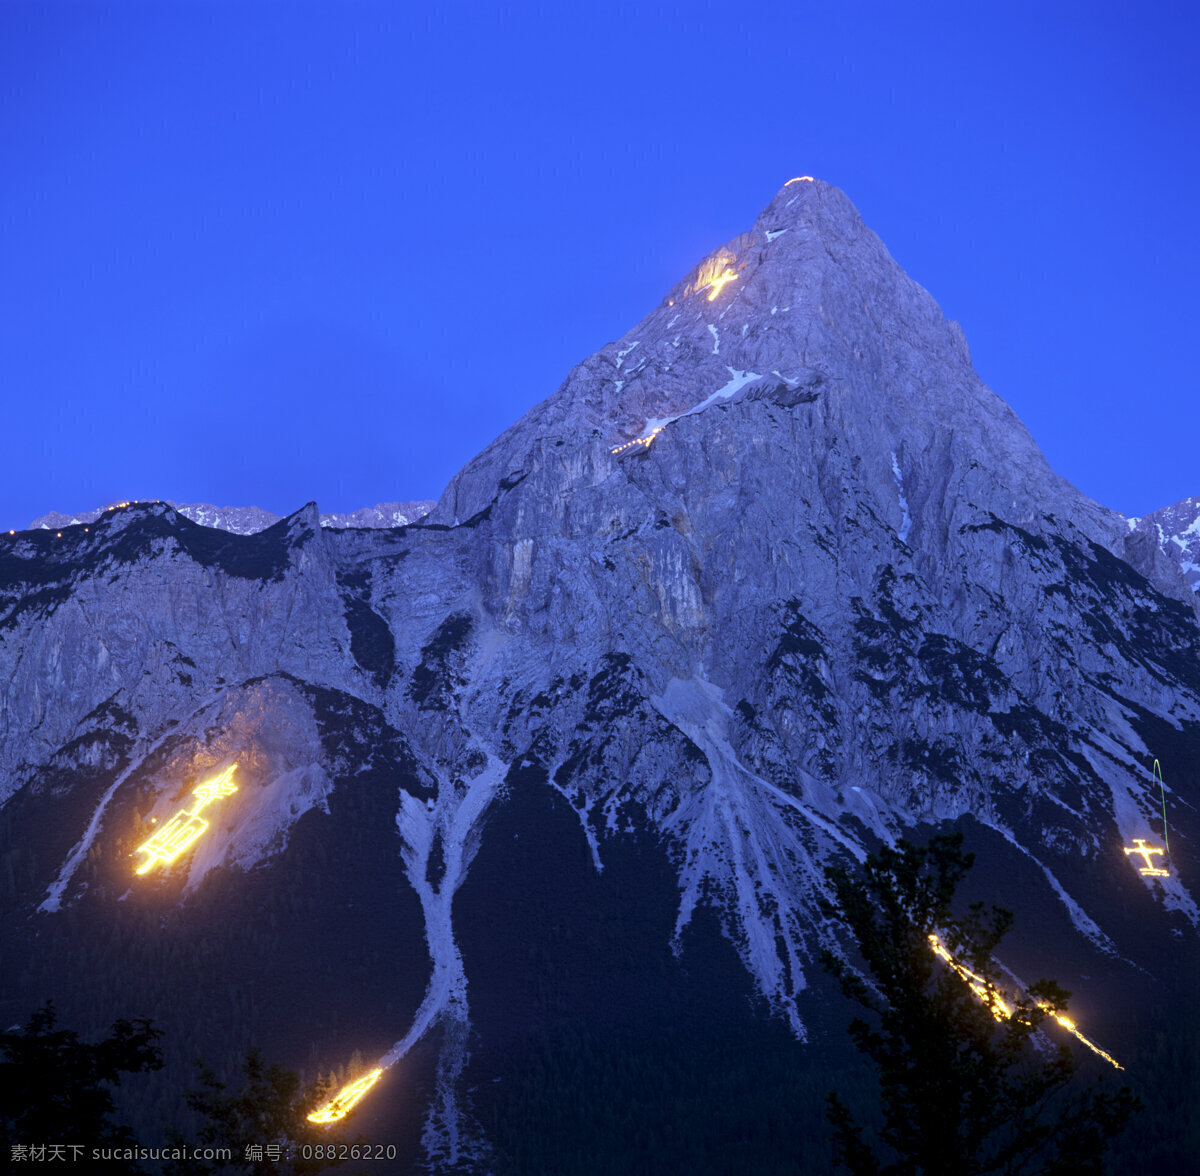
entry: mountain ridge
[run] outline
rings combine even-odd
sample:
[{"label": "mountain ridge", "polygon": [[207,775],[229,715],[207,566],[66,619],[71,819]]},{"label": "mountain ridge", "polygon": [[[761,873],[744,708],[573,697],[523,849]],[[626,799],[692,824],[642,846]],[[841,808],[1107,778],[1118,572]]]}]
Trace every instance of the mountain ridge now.
[{"label": "mountain ridge", "polygon": [[[429,515],[397,529],[323,529],[314,503],[252,536],[212,531],[163,503],[112,510],[93,525],[0,536],[0,759],[7,820],[39,850],[15,872],[11,901],[37,928],[46,963],[73,958],[78,910],[97,931],[143,915],[160,928],[137,981],[154,1000],[205,1008],[206,984],[242,1009],[218,958],[184,977],[170,959],[209,896],[286,883],[273,930],[246,910],[247,928],[337,938],[342,911],[322,906],[319,889],[336,877],[357,909],[388,906],[396,943],[370,966],[403,996],[371,997],[346,1031],[307,984],[286,992],[296,1024],[321,1023],[323,1042],[276,1025],[280,1047],[326,1066],[356,1047],[384,1060],[393,1076],[423,1065],[422,1152],[432,1170],[487,1170],[490,1143],[477,1110],[480,1074],[500,1064],[504,1045],[598,1016],[597,991],[631,994],[611,1016],[635,1031],[663,1014],[651,977],[688,996],[680,1015],[708,1020],[736,1001],[732,960],[761,1012],[796,1044],[825,1032],[818,952],[843,950],[822,911],[826,866],[928,827],[969,829],[985,883],[1023,915],[1003,962],[1019,974],[1054,974],[1085,997],[1088,1029],[1119,1057],[1139,1047],[1120,1010],[1150,992],[1171,1008],[1181,961],[1196,959],[1200,913],[1188,882],[1200,831],[1200,630],[1195,593],[1155,543],[1057,477],[1013,413],[974,374],[962,335],[894,262],[837,189],[803,178],[782,188],[747,233],[703,259],[631,333],[601,349],[455,476]],[[128,867],[149,830],[175,813],[195,779],[237,755],[240,791],[223,800],[218,831],[174,872],[135,886]],[[1165,878],[1141,877],[1122,848],[1162,833],[1151,761],[1162,759],[1170,808],[1172,868]],[[322,983],[342,992],[365,980],[354,953],[323,961]],[[324,860],[320,846],[361,844],[371,877]],[[590,985],[571,975],[573,935],[585,948]],[[26,921],[13,920],[5,950],[21,949]],[[648,978],[631,986],[627,958]],[[709,998],[699,977],[723,977]]]}]

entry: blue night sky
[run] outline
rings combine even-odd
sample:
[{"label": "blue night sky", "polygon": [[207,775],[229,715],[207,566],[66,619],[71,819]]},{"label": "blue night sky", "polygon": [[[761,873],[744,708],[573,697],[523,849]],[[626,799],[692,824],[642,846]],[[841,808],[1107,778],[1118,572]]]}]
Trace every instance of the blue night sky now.
[{"label": "blue night sky", "polygon": [[193,2],[0,1],[0,393],[7,428],[0,527],[21,527],[46,510],[78,511],[118,498],[165,498],[291,511],[313,498],[327,512],[438,494],[457,468],[563,379],[571,366],[633,326],[701,256],[746,228],[786,178],[810,173],[843,187],[901,265],[963,324],[980,374],[1020,415],[1059,472],[1106,505],[1136,515],[1200,492],[1200,407],[1196,393],[1198,127],[1197,11],[1192,4],[1005,4],[605,3]]}]

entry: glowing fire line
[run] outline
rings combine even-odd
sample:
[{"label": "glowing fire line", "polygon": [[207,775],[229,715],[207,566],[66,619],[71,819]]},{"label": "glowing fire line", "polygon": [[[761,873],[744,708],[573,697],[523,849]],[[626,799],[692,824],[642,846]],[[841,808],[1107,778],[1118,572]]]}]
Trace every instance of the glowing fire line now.
[{"label": "glowing fire line", "polygon": [[931,933],[928,938],[933,951],[961,977],[981,1001],[988,1005],[993,1016],[998,1022],[1011,1017],[1013,1010],[1003,999],[997,990],[993,987],[989,996],[988,986],[986,981],[953,959],[936,934]]},{"label": "glowing fire line", "polygon": [[[936,934],[931,933],[928,938],[934,953],[942,959],[964,980],[979,999],[989,1005],[989,1010],[998,1022],[1012,1017],[1014,1011],[993,986],[990,990],[986,981],[953,959]],[[1114,1058],[1079,1031],[1074,1022],[1067,1017],[1056,1012],[1047,1002],[1038,1001],[1037,1006],[1058,1024],[1069,1032],[1090,1050],[1107,1061],[1118,1070],[1125,1069]]]},{"label": "glowing fire line", "polygon": [[309,1122],[324,1124],[331,1123],[344,1117],[379,1079],[383,1072],[382,1068],[377,1067],[365,1075],[343,1087],[328,1103],[306,1117]]},{"label": "glowing fire line", "polygon": [[238,790],[230,781],[237,766],[236,762],[218,775],[196,787],[193,792],[197,799],[191,809],[178,813],[134,852],[146,852],[150,857],[135,871],[140,876],[158,864],[172,862],[188,849],[210,826],[200,815],[204,808],[213,801]]},{"label": "glowing fire line", "polygon": [[653,441],[662,430],[662,426],[653,429],[647,436],[637,438],[611,449],[612,455],[619,455],[639,445],[648,449]]}]

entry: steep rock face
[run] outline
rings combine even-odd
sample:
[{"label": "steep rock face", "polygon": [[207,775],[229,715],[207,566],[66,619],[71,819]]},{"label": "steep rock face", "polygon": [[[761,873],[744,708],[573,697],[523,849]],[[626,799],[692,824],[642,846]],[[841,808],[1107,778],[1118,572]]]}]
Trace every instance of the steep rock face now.
[{"label": "steep rock face", "polygon": [[[246,786],[221,809],[224,834],[167,887],[129,891],[125,901],[191,904],[262,869],[286,873],[310,840],[341,835],[353,805],[376,806],[386,778],[398,908],[419,913],[425,943],[397,945],[425,981],[422,1000],[397,1003],[386,1063],[398,1065],[426,1040],[438,1042],[422,1146],[435,1167],[486,1155],[488,1144],[463,1101],[474,992],[502,986],[519,968],[481,927],[487,896],[468,885],[474,861],[541,861],[575,831],[574,875],[590,864],[619,910],[622,875],[669,881],[669,909],[646,912],[672,977],[714,918],[761,1000],[797,1039],[808,1034],[814,952],[833,942],[819,906],[825,864],[922,823],[969,822],[997,878],[1024,877],[1026,890],[1006,903],[1035,910],[1057,945],[1056,959],[1018,943],[1014,962],[1054,974],[1086,966],[1118,988],[1141,969],[1158,978],[1179,942],[1195,952],[1197,909],[1176,868],[1161,882],[1138,877],[1121,847],[1161,833],[1149,767],[1155,755],[1167,763],[1172,852],[1188,862],[1195,842],[1195,751],[1200,745],[1200,635],[1194,597],[1173,566],[1129,545],[1126,523],[1058,479],[1011,411],[974,375],[962,334],[900,270],[836,188],[802,179],[784,187],[748,232],[702,261],[626,339],[602,349],[459,474],[426,519],[398,531],[323,530],[312,505],[255,536],[234,536],[196,526],[163,503],[108,513],[91,526],[0,537],[0,759],[7,797],[35,824],[55,805],[65,814],[20,896],[52,922],[82,903],[96,920],[119,898],[139,836],[187,795],[183,782],[238,754],[246,757]],[[534,815],[505,837],[547,840],[527,859],[488,841],[508,810]]]},{"label": "steep rock face", "polygon": [[207,690],[267,673],[306,670],[315,663],[327,664],[330,685],[355,678],[345,619],[319,596],[340,599],[331,561],[323,556],[315,508],[310,506],[267,530],[245,538],[193,525],[164,503],[113,511],[89,527],[75,526],[61,532],[21,532],[4,545],[4,594],[0,602],[6,674],[0,706],[14,737],[5,740],[0,756],[8,793],[55,748],[68,741],[82,716],[116,695],[141,730],[159,731]]}]

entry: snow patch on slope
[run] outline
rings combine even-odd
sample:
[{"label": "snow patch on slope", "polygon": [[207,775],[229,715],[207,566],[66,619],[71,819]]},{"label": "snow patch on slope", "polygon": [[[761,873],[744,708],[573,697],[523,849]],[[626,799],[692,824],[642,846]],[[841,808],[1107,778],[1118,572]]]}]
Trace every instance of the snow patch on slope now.
[{"label": "snow patch on slope", "polygon": [[[597,873],[602,873],[604,869],[599,850],[599,841],[596,830],[592,823],[591,810],[582,799],[576,799],[563,786],[556,782],[561,761],[551,769],[548,775],[549,785],[562,796],[578,819],[590,850],[593,865]],[[615,831],[615,810],[612,806],[615,801],[610,801],[610,806],[605,808],[606,826],[609,832]]]},{"label": "snow patch on slope", "polygon": [[106,807],[119,789],[140,765],[140,758],[135,755],[134,760],[104,793],[93,812],[83,836],[68,856],[55,880],[48,889],[46,897],[37,909],[42,912],[52,913],[60,910],[64,893],[76,871],[85,859],[100,829]]},{"label": "snow patch on slope", "polygon": [[[401,856],[409,879],[418,896],[426,922],[426,937],[433,969],[424,999],[406,1035],[380,1060],[385,1068],[400,1060],[438,1018],[449,1010],[466,1014],[466,979],[460,952],[453,932],[452,902],[478,849],[483,816],[504,781],[507,766],[484,748],[479,748],[487,756],[487,765],[477,776],[456,788],[444,775],[438,775],[438,797],[427,802],[403,792],[396,822],[402,841]],[[435,884],[428,876],[428,865],[436,837],[444,862],[440,880]]]}]

